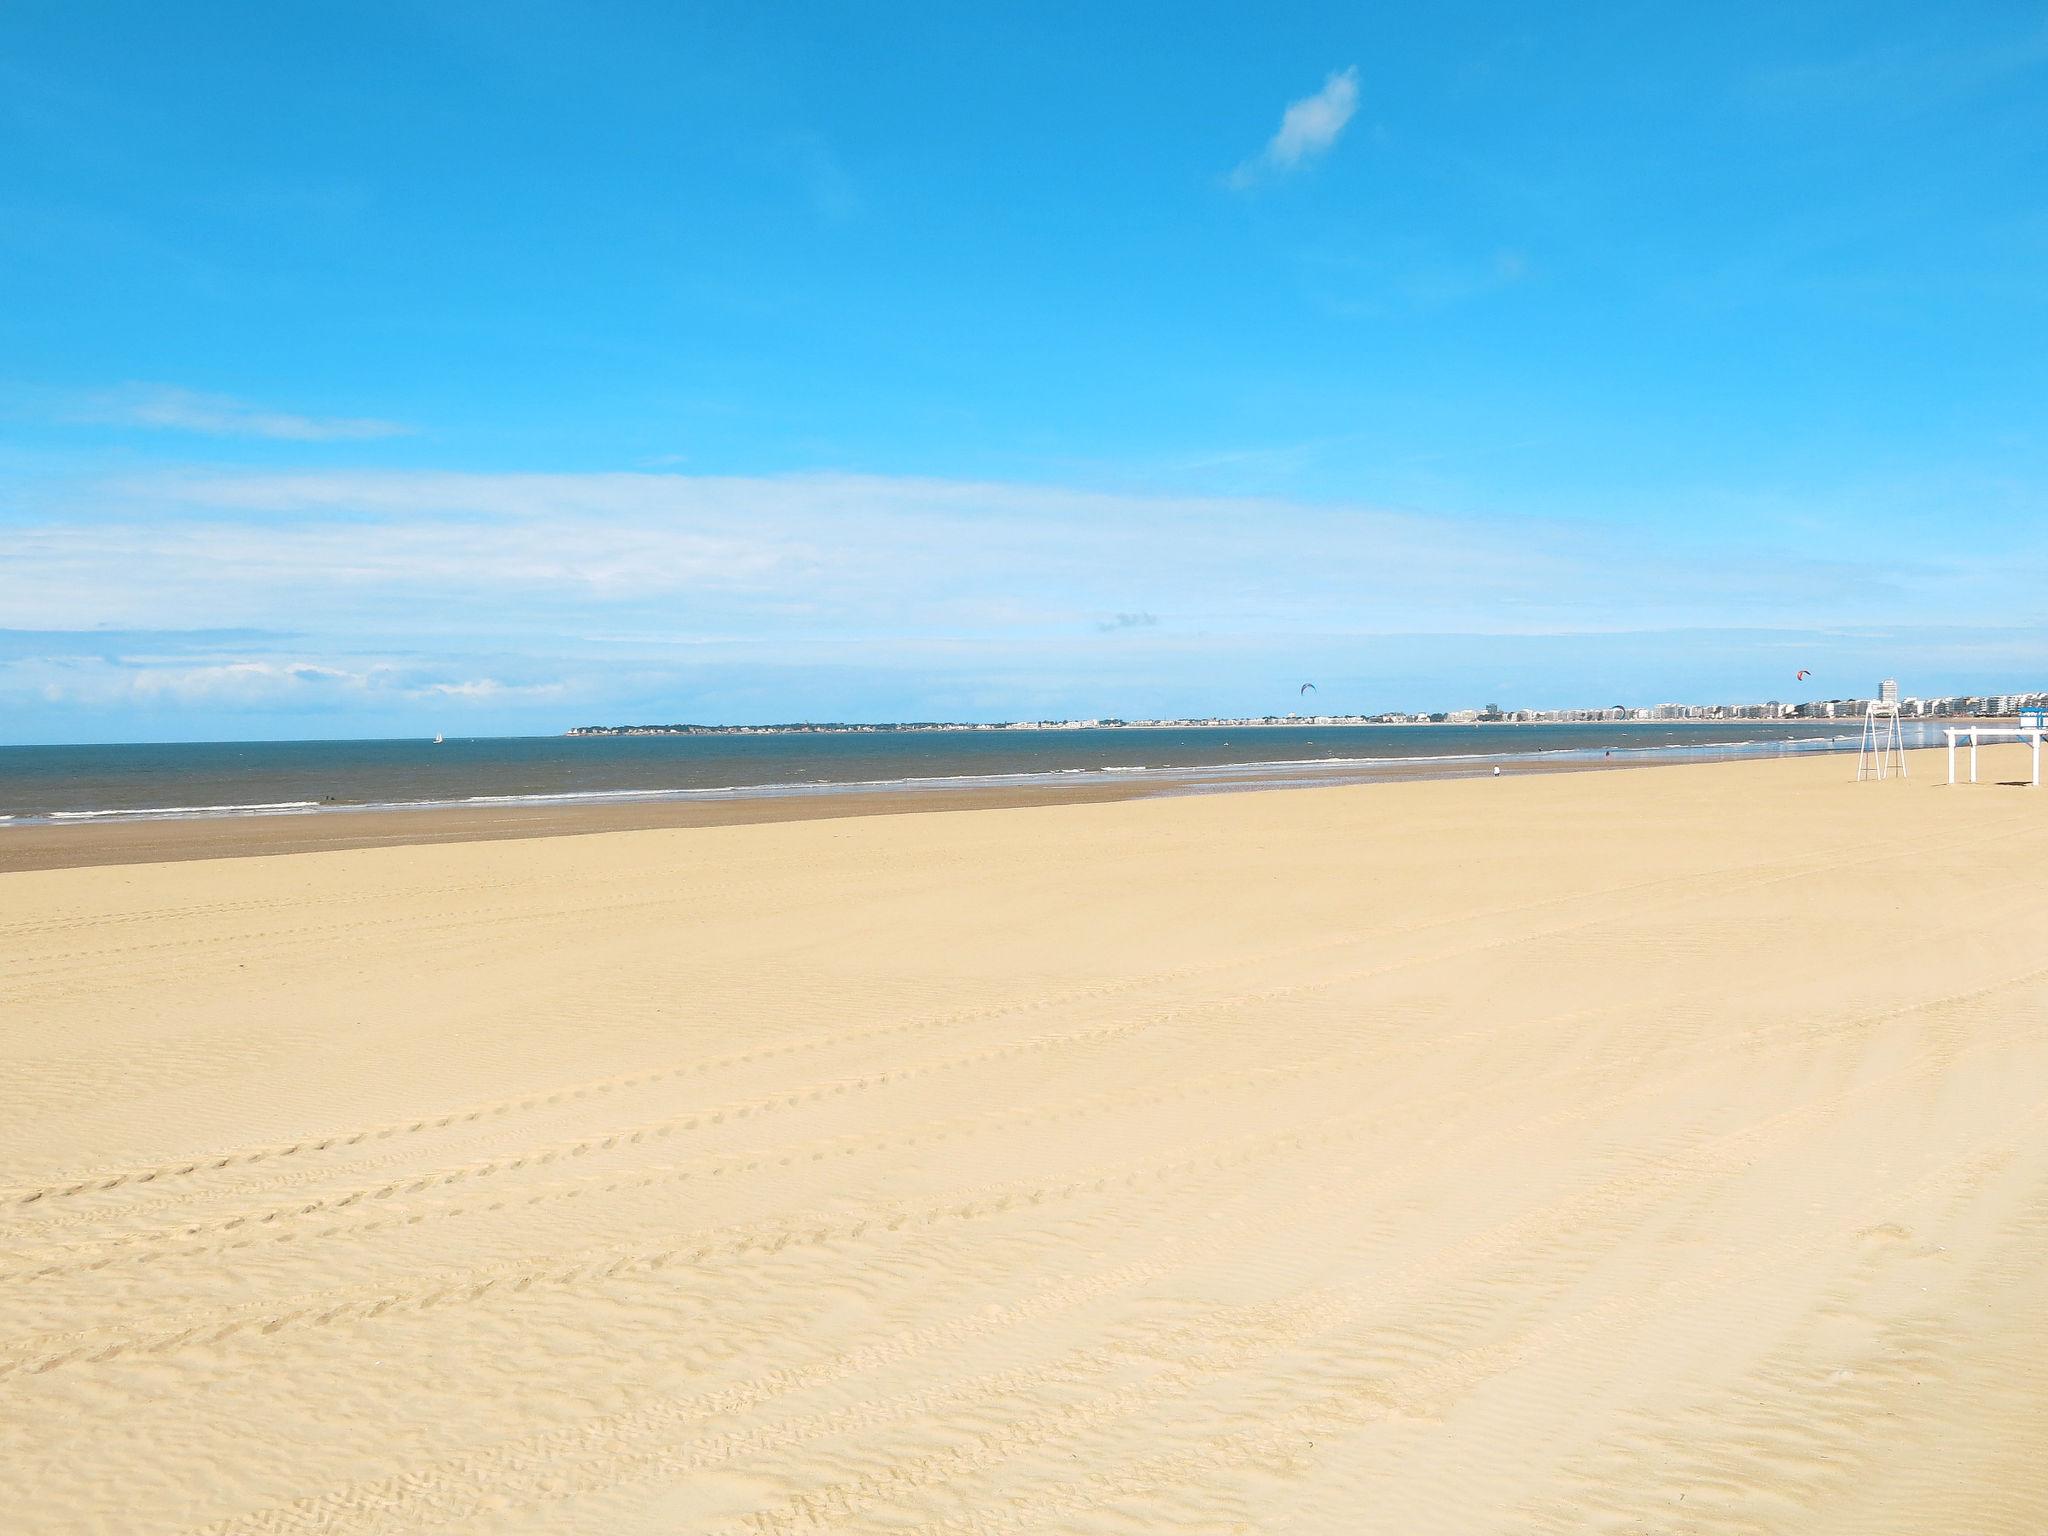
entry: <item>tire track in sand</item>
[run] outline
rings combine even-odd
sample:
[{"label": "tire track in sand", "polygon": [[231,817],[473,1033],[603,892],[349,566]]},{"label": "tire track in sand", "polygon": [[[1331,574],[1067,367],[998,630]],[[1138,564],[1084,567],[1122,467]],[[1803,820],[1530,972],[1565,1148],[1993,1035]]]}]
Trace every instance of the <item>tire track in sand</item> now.
[{"label": "tire track in sand", "polygon": [[[442,1129],[499,1116],[791,1053],[1058,1007],[1174,981],[1292,959],[1553,906],[1626,895],[1660,886],[1681,885],[1683,903],[1696,900],[1704,882],[1697,877],[1665,877],[1586,893],[1577,893],[1297,946],[1287,946],[1252,957],[1179,968],[1045,998],[968,1010],[919,1021],[898,1021],[715,1058],[709,1063],[692,1061],[464,1107],[436,1115],[343,1130],[283,1143],[272,1143],[78,1176],[71,1180],[0,1192],[0,1204],[30,1204],[182,1177]],[[1644,908],[1631,907],[1620,913],[1601,915],[1534,932],[1389,962],[1357,972],[1353,979],[1468,958],[1640,916]],[[1798,865],[1759,877],[1746,869],[1719,875],[1739,892],[1848,868],[1902,859],[1901,851],[1822,864]]]}]

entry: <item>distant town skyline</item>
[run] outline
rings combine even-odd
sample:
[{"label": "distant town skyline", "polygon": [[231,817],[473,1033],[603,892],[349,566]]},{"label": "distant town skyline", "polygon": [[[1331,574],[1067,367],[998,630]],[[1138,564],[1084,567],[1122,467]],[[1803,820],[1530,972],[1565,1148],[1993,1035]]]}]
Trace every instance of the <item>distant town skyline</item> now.
[{"label": "distant town skyline", "polygon": [[797,731],[1047,730],[1113,727],[1247,727],[1289,725],[1544,723],[1620,723],[1770,721],[1860,719],[1873,701],[1896,706],[1902,719],[1976,718],[2048,710],[2048,692],[1922,697],[1899,694],[1894,680],[1884,679],[1876,693],[1864,698],[1738,704],[1681,704],[1535,709],[1489,703],[1482,707],[1418,712],[1332,713],[1299,711],[1252,716],[1104,717],[996,721],[932,720],[868,721],[795,720],[739,726],[700,723],[583,725],[563,733],[570,736],[773,733]]},{"label": "distant town skyline", "polygon": [[1589,699],[1745,698],[1895,671],[1944,694],[2048,684],[2048,300],[2040,160],[2048,148],[2048,32],[2023,9],[1738,3],[1709,10],[1460,6],[778,7],[427,8],[113,4],[11,8],[0,57],[0,742],[559,732],[577,720],[1262,715],[1305,678],[1379,711],[1491,698],[1547,709]]}]

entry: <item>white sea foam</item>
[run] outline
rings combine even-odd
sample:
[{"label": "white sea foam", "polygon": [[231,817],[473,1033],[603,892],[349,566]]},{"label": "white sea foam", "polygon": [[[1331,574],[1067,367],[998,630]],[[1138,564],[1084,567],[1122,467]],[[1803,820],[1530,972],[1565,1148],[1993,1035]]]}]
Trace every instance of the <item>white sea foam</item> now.
[{"label": "white sea foam", "polygon": [[280,802],[218,805],[96,809],[77,811],[60,811],[49,813],[48,819],[54,821],[72,821],[123,818],[136,819],[265,814],[299,810],[317,810],[320,802],[310,801]]}]

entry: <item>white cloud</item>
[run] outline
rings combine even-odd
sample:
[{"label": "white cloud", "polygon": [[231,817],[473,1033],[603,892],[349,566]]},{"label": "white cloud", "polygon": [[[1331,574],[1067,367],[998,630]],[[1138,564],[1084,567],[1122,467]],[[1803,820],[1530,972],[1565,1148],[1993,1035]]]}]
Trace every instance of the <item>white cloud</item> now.
[{"label": "white cloud", "polygon": [[31,660],[7,671],[35,671],[43,696],[53,701],[98,704],[117,702],[190,705],[209,703],[244,704],[271,701],[312,692],[361,691],[371,682],[368,673],[297,660],[250,659],[227,662],[191,662],[177,657],[145,660],[105,659]]},{"label": "white cloud", "polygon": [[76,492],[81,507],[19,530],[0,575],[0,613],[25,626],[214,622],[391,623],[410,629],[520,628],[576,615],[575,630],[615,626],[623,613],[710,633],[1054,632],[1113,613],[1169,611],[1294,627],[1353,611],[1369,591],[1376,620],[1447,604],[1474,617],[1505,593],[1534,593],[1559,573],[1553,533],[1354,507],[1316,507],[1241,498],[1150,497],[1024,485],[842,475],[749,478],[638,474],[514,475],[368,471],[288,474],[186,473],[135,477]]},{"label": "white cloud", "polygon": [[1288,104],[1279,129],[1259,155],[1241,164],[1230,178],[1231,186],[1242,188],[1252,185],[1264,175],[1289,171],[1308,160],[1326,153],[1333,147],[1356,112],[1358,97],[1358,78],[1355,66],[1330,75],[1320,91]]},{"label": "white cloud", "polygon": [[414,696],[475,701],[492,701],[516,698],[535,699],[560,696],[566,689],[562,683],[530,684],[506,684],[491,677],[457,682],[437,682],[409,690]]},{"label": "white cloud", "polygon": [[397,422],[371,418],[314,417],[262,409],[230,397],[210,395],[164,385],[131,385],[88,398],[74,413],[79,419],[221,437],[245,437],[308,442],[376,439],[407,435],[412,429]]},{"label": "white cloud", "polygon": [[[553,730],[582,719],[967,717],[1249,708],[1311,656],[1327,685],[1330,658],[1353,658],[1365,702],[1440,707],[1447,678],[1483,691],[1510,661],[1538,677],[1531,637],[1556,637],[1550,656],[1619,699],[1622,670],[1669,694],[1708,656],[1750,656],[1758,632],[1798,632],[1804,666],[1824,628],[1926,625],[1956,611],[2021,612],[2048,570],[2043,518],[2013,519],[2008,538],[1968,560],[1928,561],[1776,504],[1737,519],[1706,508],[1682,530],[1619,537],[1599,523],[1449,516],[1274,499],[1138,495],[1051,486],[835,474],[753,478],[680,475],[190,471],[39,482],[30,504],[14,497],[0,584],[0,733],[78,734],[94,713],[143,721],[350,721],[374,731],[466,725]],[[1729,697],[1767,696],[1782,670],[1775,656],[1722,669],[1745,680]],[[1628,632],[1716,631],[1712,642],[1627,640]],[[2014,671],[2042,653],[2035,635],[2000,664]],[[1857,663],[1908,673],[1910,657]],[[1941,657],[1916,641],[1927,672]]]},{"label": "white cloud", "polygon": [[[281,473],[181,472],[73,484],[14,527],[0,571],[0,624],[36,629],[155,628],[232,625],[352,638],[351,645],[447,656],[449,644],[511,657],[556,657],[563,637],[601,633],[625,639],[712,635],[816,657],[847,645],[948,639],[1033,646],[1092,631],[1112,614],[1125,643],[1164,644],[1171,635],[1574,630],[1746,622],[1859,622],[1902,603],[1895,569],[1857,567],[1817,551],[1758,547],[1704,566],[1671,546],[1543,520],[1466,518],[1253,498],[1139,496],[1044,486],[847,475],[748,478],[649,474],[532,475],[365,471]],[[422,685],[509,675],[482,665],[421,679]],[[1976,602],[2000,597],[2022,568],[2009,558]],[[1165,612],[1174,625],[1145,625],[1140,616]]]},{"label": "white cloud", "polygon": [[340,665],[287,657],[259,656],[223,662],[176,655],[102,657],[31,656],[16,661],[0,660],[0,697],[33,694],[51,703],[98,707],[116,705],[247,708],[419,702],[450,703],[459,706],[541,701],[560,697],[566,691],[563,682],[509,683],[490,677],[448,679],[445,672],[384,659]]}]

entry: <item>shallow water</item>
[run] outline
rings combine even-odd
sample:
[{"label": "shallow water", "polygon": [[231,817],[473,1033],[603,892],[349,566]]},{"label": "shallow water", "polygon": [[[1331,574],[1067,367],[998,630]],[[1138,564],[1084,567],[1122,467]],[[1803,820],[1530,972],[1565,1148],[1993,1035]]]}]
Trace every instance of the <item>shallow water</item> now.
[{"label": "shallow water", "polygon": [[[1803,721],[1785,723],[1207,727],[616,737],[538,737],[340,741],[0,747],[0,815],[19,823],[137,817],[219,816],[354,808],[683,797],[727,798],[810,793],[853,786],[887,789],[1151,773],[1174,782],[1252,776],[1332,782],[1390,774],[1470,771],[1491,762],[1718,757],[1854,749],[1856,722]],[[1932,744],[1930,728],[1908,725],[1909,745]]]}]

